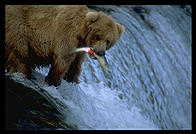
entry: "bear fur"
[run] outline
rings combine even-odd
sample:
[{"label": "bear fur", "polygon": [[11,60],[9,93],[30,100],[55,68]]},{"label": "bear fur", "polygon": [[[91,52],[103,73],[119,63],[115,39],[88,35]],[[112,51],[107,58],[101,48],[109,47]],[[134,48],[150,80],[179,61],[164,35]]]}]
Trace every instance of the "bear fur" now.
[{"label": "bear fur", "polygon": [[10,5],[6,7],[6,35],[5,56],[6,60],[5,65],[6,69],[11,73],[18,72],[22,72],[26,77],[30,79],[31,75],[31,70],[36,66],[41,66],[51,64],[50,70],[45,80],[46,84],[59,86],[63,77],[70,82],[78,82],[78,78],[81,70],[81,66],[84,58],[84,53],[72,53],[73,49],[86,46],[93,47],[96,53],[102,52],[103,53],[114,45],[120,37],[124,30],[123,26],[115,22],[113,19],[101,12],[90,11],[86,6],[61,6],[63,5],[57,6],[42,6],[44,5],[36,6],[24,6],[18,5],[14,6]]}]

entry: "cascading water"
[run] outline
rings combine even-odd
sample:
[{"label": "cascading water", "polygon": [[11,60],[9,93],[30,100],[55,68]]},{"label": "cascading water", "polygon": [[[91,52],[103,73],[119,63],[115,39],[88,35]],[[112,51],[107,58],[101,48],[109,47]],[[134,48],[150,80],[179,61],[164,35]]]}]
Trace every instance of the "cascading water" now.
[{"label": "cascading water", "polygon": [[105,11],[117,21],[125,26],[125,32],[118,43],[110,50],[106,54],[110,68],[110,75],[108,75],[102,71],[97,62],[87,58],[86,62],[83,65],[83,71],[81,77],[81,81],[90,84],[97,82],[104,82],[107,87],[120,93],[130,109],[133,105],[141,109],[141,114],[147,117],[151,120],[161,129],[191,129],[191,97],[192,93],[191,80],[191,48],[192,42],[191,30],[192,32],[191,15],[189,10],[182,8],[178,6],[144,6],[140,7],[134,6],[96,6],[95,9],[101,10]]},{"label": "cascading water", "polygon": [[[102,11],[112,17],[117,22],[121,24],[125,27],[125,31],[121,38],[115,46],[106,52],[106,56],[109,66],[109,71],[104,71],[96,60],[93,60],[87,55],[85,60],[82,66],[82,70],[80,78],[80,85],[69,83],[63,80],[58,90],[54,86],[49,87],[41,85],[45,91],[51,95],[55,106],[64,116],[60,118],[73,129],[150,129],[161,129],[166,130],[171,129],[173,130],[192,129],[192,105],[192,88],[191,81],[192,71],[191,67],[192,31],[192,11],[191,6],[171,6],[167,5],[161,6],[150,5],[140,6],[88,6],[95,10]],[[49,69],[36,69],[46,76]],[[38,77],[37,81],[43,81],[44,78]],[[16,77],[20,78],[17,73]]]}]

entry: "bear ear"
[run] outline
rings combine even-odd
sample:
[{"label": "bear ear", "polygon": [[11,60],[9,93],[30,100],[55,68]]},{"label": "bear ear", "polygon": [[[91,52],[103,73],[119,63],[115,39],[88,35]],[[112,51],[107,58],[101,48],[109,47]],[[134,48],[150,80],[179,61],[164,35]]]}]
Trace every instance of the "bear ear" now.
[{"label": "bear ear", "polygon": [[87,21],[91,23],[95,22],[98,18],[99,14],[98,12],[88,12],[86,15]]},{"label": "bear ear", "polygon": [[119,33],[119,36],[121,36],[121,35],[124,31],[124,26],[123,26],[118,23],[117,24],[116,22]]}]

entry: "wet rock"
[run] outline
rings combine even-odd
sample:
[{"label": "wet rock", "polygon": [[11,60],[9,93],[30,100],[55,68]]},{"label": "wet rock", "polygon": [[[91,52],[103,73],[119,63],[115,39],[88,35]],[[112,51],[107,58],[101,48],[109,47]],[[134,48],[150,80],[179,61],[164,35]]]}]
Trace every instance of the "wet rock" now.
[{"label": "wet rock", "polygon": [[[67,129],[72,129],[61,120],[62,116],[57,110],[52,103],[44,94],[44,93],[41,88],[37,86],[32,84],[31,82],[29,87],[23,83],[20,82],[15,80],[11,75],[7,74],[6,75],[5,80],[6,101],[5,99],[6,112],[5,110],[6,115],[5,119],[6,123],[5,128],[8,130],[46,130]],[[35,89],[31,88],[34,87]]]},{"label": "wet rock", "polygon": [[180,5],[180,9],[181,8],[186,12],[184,13],[188,16],[191,16],[192,18],[192,6],[190,5]]},{"label": "wet rock", "polygon": [[149,14],[150,12],[150,10],[146,8],[139,6],[135,6],[137,7],[133,7],[133,9],[136,13],[140,14],[144,13]]}]

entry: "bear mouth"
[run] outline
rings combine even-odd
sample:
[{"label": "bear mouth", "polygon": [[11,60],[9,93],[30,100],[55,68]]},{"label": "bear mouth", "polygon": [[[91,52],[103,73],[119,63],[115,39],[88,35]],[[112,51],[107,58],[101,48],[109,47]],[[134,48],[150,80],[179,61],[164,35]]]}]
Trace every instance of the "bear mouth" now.
[{"label": "bear mouth", "polygon": [[[94,53],[98,56],[106,59],[105,56],[105,51],[102,51],[98,52],[94,51]],[[98,60],[96,56],[94,54],[90,54],[89,52],[90,57],[93,59]]]},{"label": "bear mouth", "polygon": [[80,47],[82,48],[77,48],[72,51],[75,52],[85,52],[89,54],[92,59],[98,60],[102,68],[105,68],[103,69],[108,70],[108,65],[105,55],[105,51],[100,51],[98,52],[94,51],[94,49],[90,47]]},{"label": "bear mouth", "polygon": [[102,68],[103,68],[108,71],[109,69],[108,68],[108,64],[107,60],[105,56],[105,52],[104,54],[96,53],[96,52],[92,54],[89,54],[92,59],[97,60],[98,60]]}]

